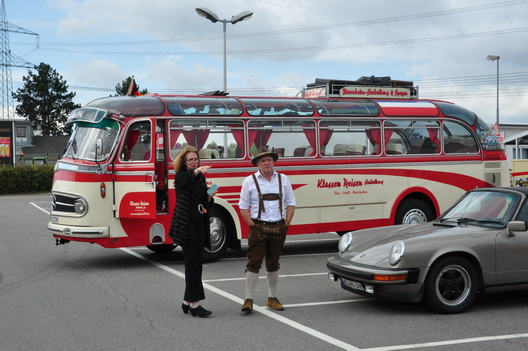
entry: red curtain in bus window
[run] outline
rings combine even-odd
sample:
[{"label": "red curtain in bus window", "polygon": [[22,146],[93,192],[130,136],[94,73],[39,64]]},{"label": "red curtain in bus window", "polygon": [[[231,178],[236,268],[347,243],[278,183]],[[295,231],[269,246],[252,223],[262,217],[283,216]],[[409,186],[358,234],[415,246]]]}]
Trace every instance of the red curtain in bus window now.
[{"label": "red curtain in bus window", "polygon": [[126,142],[126,154],[125,159],[126,161],[130,160],[133,147],[134,147],[137,142],[139,138],[140,131],[138,130],[129,130]]},{"label": "red curtain in bus window", "polygon": [[312,126],[308,125],[303,125],[303,131],[305,135],[312,150],[311,154],[308,156],[314,156],[316,151],[316,141],[315,130],[313,129],[308,129]]},{"label": "red curtain in bus window", "polygon": [[385,144],[387,144],[389,142],[390,138],[392,135],[394,131],[393,129],[384,129],[384,136]]},{"label": "red curtain in bus window", "polygon": [[333,130],[331,129],[320,129],[320,144],[321,154],[324,155],[325,155],[325,149],[329,142],[333,134]]},{"label": "red curtain in bus window", "polygon": [[249,130],[248,133],[248,139],[249,146],[252,146],[254,142],[257,148],[267,145],[272,133],[272,129],[265,129],[261,130]]},{"label": "red curtain in bus window", "polygon": [[[243,149],[244,139],[244,131],[241,129],[231,129],[231,132],[237,144],[238,148]],[[229,126],[232,128],[238,127],[240,126]]]},{"label": "red curtain in bus window", "polygon": [[[379,129],[368,129],[364,131],[367,135],[367,137],[372,145],[377,146],[375,145],[380,145],[381,142],[380,131]],[[388,128],[384,130],[383,135],[385,144],[387,144],[388,143],[390,138],[394,132],[394,129],[390,129]],[[377,148],[379,154],[379,147],[378,149]]]},{"label": "red curtain in bus window", "polygon": [[[305,125],[303,129],[303,130],[311,148],[312,148],[312,153],[308,156],[314,156],[316,151],[316,143],[315,130],[313,129],[308,129],[312,126],[308,125]],[[320,129],[320,145],[321,149],[327,145],[333,133],[333,130],[329,129]]]},{"label": "red curtain in bus window", "polygon": [[379,145],[381,141],[380,137],[380,133],[379,129],[366,129],[366,133],[367,137],[372,145]]},{"label": "red curtain in bus window", "polygon": [[177,141],[178,138],[181,133],[181,130],[170,129],[170,141],[171,149],[174,149],[176,145]]},{"label": "red curtain in bus window", "polygon": [[188,144],[193,146],[197,148],[198,149],[202,149],[205,144],[206,141],[211,130],[207,129],[195,129],[193,130],[185,130],[184,129],[183,134]]},{"label": "red curtain in bus window", "polygon": [[[379,129],[366,129],[366,134],[371,144],[375,145],[379,145],[381,141]],[[394,132],[394,130],[393,129],[385,129],[384,132],[384,138],[386,144]]]},{"label": "red curtain in bus window", "polygon": [[333,133],[333,130],[331,129],[320,129],[320,143],[321,148],[325,147],[329,142]]},{"label": "red curtain in bus window", "polygon": [[429,125],[428,124],[427,129],[429,135],[430,141],[436,145],[435,152],[436,153],[438,153],[440,150],[440,142],[438,137],[438,133],[439,129],[434,127],[437,127],[433,125]]}]

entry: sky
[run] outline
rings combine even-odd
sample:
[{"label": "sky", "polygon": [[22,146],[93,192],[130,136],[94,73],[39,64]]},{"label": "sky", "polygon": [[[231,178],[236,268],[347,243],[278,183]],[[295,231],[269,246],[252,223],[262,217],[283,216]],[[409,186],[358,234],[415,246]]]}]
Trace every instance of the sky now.
[{"label": "sky", "polygon": [[[194,94],[223,89],[224,40],[222,22],[213,23],[197,14],[196,7],[204,7],[216,13],[220,20],[228,19],[244,11],[254,12],[250,19],[235,24],[227,23],[227,90],[231,96],[295,96],[316,78],[354,80],[364,76],[389,76],[393,79],[411,81],[419,87],[420,98],[446,100],[470,109],[487,122],[495,123],[497,115],[497,68],[499,68],[499,123],[528,124],[528,0],[495,1],[491,0],[382,0],[370,1],[336,0],[317,1],[311,0],[54,0],[30,1],[4,0],[8,22],[38,35],[14,33],[9,33],[10,49],[13,54],[34,65],[44,62],[57,71],[76,95],[74,101],[83,105],[96,98],[115,94],[115,86],[132,75],[141,89],[160,94]],[[13,67],[12,72],[14,90],[22,86],[22,77],[28,75],[28,69]],[[487,55],[500,55],[499,61],[487,61]]]}]

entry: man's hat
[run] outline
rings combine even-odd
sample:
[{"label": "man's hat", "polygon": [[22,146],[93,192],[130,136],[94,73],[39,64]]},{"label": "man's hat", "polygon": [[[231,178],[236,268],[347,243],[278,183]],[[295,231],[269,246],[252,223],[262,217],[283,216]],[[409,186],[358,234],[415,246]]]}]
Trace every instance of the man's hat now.
[{"label": "man's hat", "polygon": [[261,147],[257,150],[256,155],[251,161],[254,166],[256,166],[259,159],[264,156],[268,155],[272,156],[274,161],[277,161],[279,157],[277,153],[271,152],[267,147],[263,146],[264,147]]}]

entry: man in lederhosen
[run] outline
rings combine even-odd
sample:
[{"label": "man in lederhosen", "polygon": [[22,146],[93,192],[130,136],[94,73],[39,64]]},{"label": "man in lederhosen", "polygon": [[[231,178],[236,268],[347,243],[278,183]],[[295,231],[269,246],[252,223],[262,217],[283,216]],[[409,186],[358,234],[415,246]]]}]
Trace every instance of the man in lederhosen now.
[{"label": "man in lederhosen", "polygon": [[296,202],[291,184],[287,176],[274,171],[274,163],[280,156],[264,147],[259,149],[252,160],[252,164],[258,167],[258,171],[248,177],[243,181],[239,205],[242,217],[249,226],[250,232],[248,239],[247,262],[245,273],[245,300],[241,310],[245,312],[252,312],[255,287],[259,276],[259,271],[265,258],[268,292],[267,307],[280,311],[284,308],[277,298],[276,293],[280,267],[279,260],[285,240],[285,236],[294,214]]}]

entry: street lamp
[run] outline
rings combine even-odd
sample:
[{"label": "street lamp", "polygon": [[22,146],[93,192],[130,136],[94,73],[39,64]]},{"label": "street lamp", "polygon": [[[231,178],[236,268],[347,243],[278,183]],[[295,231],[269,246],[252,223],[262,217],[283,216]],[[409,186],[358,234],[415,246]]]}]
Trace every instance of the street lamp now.
[{"label": "street lamp", "polygon": [[497,61],[497,78],[496,76],[497,84],[496,100],[497,98],[496,107],[496,123],[498,128],[499,122],[499,62],[500,56],[494,55],[488,55],[487,58],[487,60],[492,61]]},{"label": "street lamp", "polygon": [[219,22],[223,23],[224,49],[223,51],[224,55],[223,67],[224,73],[223,80],[224,88],[224,92],[227,92],[227,59],[226,36],[226,23],[230,23],[235,24],[242,21],[247,20],[254,14],[250,11],[245,11],[240,13],[233,17],[229,20],[224,19],[220,20],[218,16],[212,11],[204,7],[196,8],[196,12],[201,16],[209,20],[214,23]]}]

